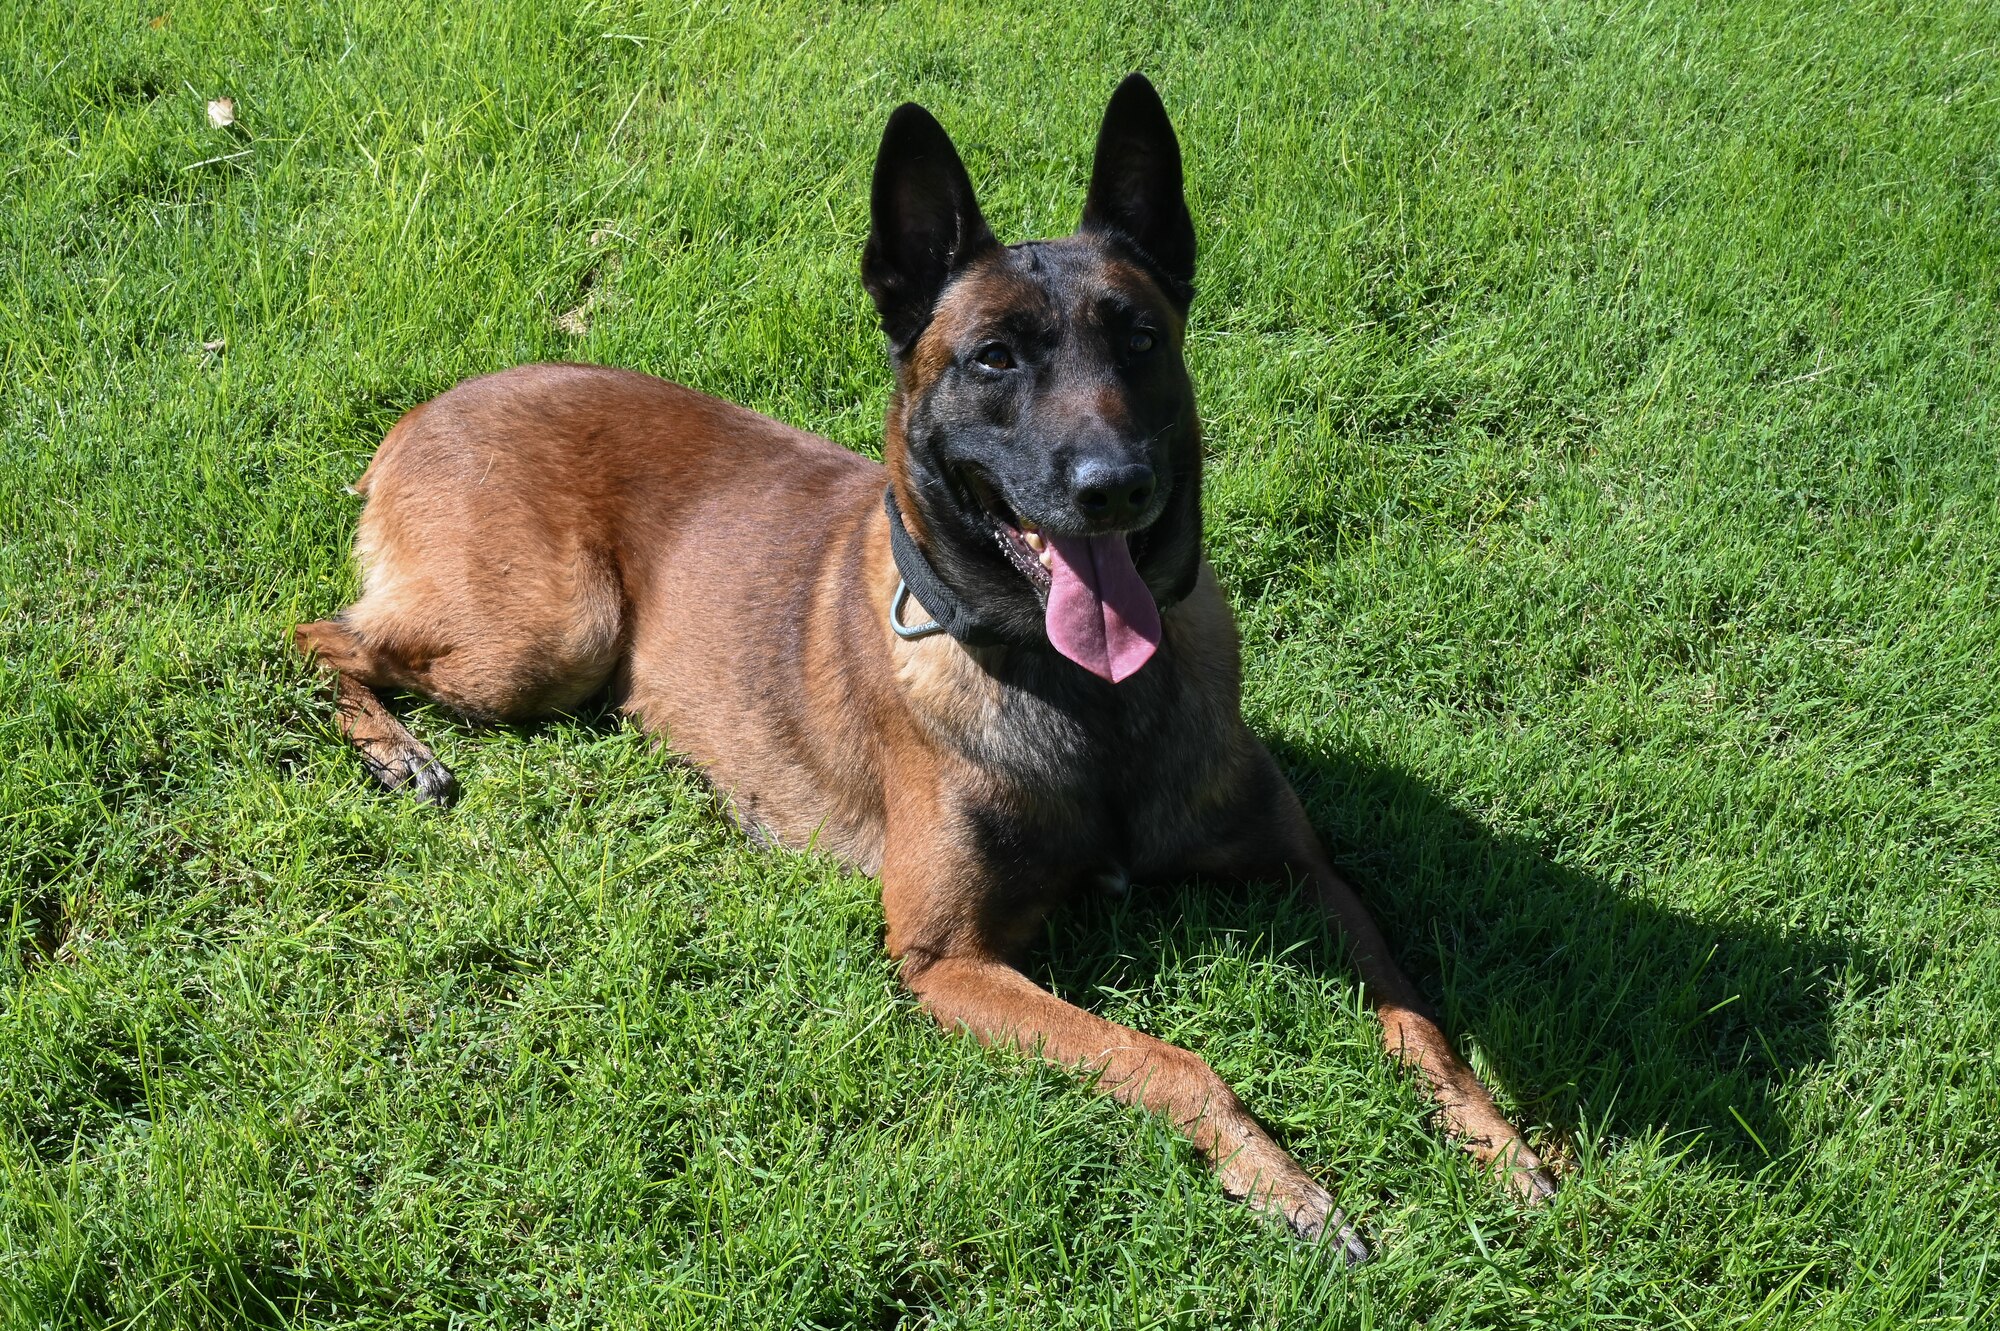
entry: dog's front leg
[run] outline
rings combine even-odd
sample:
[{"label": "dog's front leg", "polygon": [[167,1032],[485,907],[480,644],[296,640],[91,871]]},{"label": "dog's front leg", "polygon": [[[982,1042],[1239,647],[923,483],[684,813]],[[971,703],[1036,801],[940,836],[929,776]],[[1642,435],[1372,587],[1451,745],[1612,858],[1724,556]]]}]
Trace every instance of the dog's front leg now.
[{"label": "dog's front leg", "polygon": [[1096,1089],[1163,1115],[1205,1154],[1231,1195],[1282,1217],[1303,1236],[1335,1235],[1350,1263],[1365,1259],[1368,1251],[1323,1189],[1265,1132],[1225,1082],[1197,1055],[1077,1008],[1038,986],[979,940],[976,918],[987,897],[980,869],[929,839],[923,848],[893,845],[882,875],[891,953],[903,962],[903,981],[942,1026],[967,1030],[984,1043],[1009,1045],[1091,1076]]},{"label": "dog's front leg", "polygon": [[1193,866],[1197,872],[1250,881],[1296,881],[1311,885],[1323,913],[1344,934],[1355,966],[1380,1023],[1385,1051],[1421,1074],[1438,1108],[1443,1128],[1530,1204],[1555,1195],[1555,1182],[1515,1126],[1502,1113],[1472,1068],[1460,1057],[1417,990],[1394,959],[1386,941],[1363,902],[1333,868],[1298,799],[1272,758],[1260,752],[1258,770],[1246,789],[1248,801],[1229,844],[1216,847]]},{"label": "dog's front leg", "polygon": [[1007,1044],[1093,1076],[1095,1088],[1163,1115],[1207,1156],[1230,1194],[1280,1216],[1307,1238],[1329,1230],[1338,1236],[1350,1261],[1364,1260],[1368,1252],[1328,1195],[1258,1124],[1223,1080],[1197,1055],[1088,1013],[1053,996],[1003,961],[959,955],[921,962],[905,959],[904,982],[943,1026],[965,1028],[985,1043]]},{"label": "dog's front leg", "polygon": [[1348,938],[1356,967],[1381,1024],[1383,1046],[1392,1056],[1421,1073],[1438,1107],[1444,1128],[1526,1201],[1538,1203],[1554,1195],[1556,1184],[1517,1128],[1506,1118],[1472,1068],[1460,1057],[1426,1004],[1395,961],[1365,906],[1314,846],[1293,856],[1287,867],[1291,877],[1311,882],[1323,910]]}]

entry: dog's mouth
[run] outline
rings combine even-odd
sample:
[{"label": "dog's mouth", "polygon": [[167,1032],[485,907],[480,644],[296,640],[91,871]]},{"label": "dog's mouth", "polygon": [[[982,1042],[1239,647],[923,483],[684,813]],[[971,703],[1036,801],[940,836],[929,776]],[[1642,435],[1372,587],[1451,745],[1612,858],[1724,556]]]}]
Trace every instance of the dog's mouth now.
[{"label": "dog's mouth", "polygon": [[970,505],[985,518],[989,531],[1003,556],[1033,587],[1045,606],[1053,583],[1054,550],[1035,522],[1021,517],[1006,503],[998,488],[978,472],[967,469],[959,472],[960,484]]},{"label": "dog's mouth", "polygon": [[1162,630],[1157,604],[1135,565],[1151,528],[1089,536],[1066,536],[1043,532],[1034,521],[1022,518],[1005,501],[996,485],[969,468],[959,474],[967,495],[986,519],[1003,557],[1026,578],[1043,604],[1048,639],[1060,654],[1109,682],[1119,683],[1142,667],[1158,648]]}]

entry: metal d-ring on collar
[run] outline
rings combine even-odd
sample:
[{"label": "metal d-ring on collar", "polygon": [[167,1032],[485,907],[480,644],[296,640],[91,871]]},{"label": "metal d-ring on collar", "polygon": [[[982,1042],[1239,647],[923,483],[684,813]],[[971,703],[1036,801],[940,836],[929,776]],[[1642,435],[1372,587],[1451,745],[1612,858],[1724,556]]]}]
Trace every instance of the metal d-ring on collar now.
[{"label": "metal d-ring on collar", "polygon": [[[888,521],[891,553],[899,575],[899,584],[890,605],[890,624],[899,638],[910,640],[942,632],[969,646],[989,646],[1014,641],[945,583],[918,546],[905,525],[892,488],[884,488],[884,506]],[[904,604],[912,595],[932,617],[927,623],[905,627],[900,620]]]},{"label": "metal d-ring on collar", "polygon": [[892,630],[900,638],[906,640],[920,639],[946,630],[933,618],[919,625],[907,626],[902,622],[902,610],[910,595],[906,581],[900,578],[891,603],[889,619]]}]

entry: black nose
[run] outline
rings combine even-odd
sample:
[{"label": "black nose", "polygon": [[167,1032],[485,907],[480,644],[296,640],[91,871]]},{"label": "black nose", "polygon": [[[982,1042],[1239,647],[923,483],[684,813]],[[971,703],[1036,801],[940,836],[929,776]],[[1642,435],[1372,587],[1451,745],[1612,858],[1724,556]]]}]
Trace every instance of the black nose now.
[{"label": "black nose", "polygon": [[1145,510],[1155,491],[1156,477],[1153,468],[1143,463],[1085,459],[1076,466],[1072,480],[1074,499],[1079,509],[1092,523],[1115,527],[1129,525]]}]

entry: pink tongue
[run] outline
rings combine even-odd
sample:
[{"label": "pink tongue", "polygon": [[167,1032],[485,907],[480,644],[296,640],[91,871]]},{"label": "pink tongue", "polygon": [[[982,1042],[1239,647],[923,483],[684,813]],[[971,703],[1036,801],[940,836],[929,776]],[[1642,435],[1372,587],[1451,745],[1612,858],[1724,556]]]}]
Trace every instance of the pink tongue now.
[{"label": "pink tongue", "polygon": [[1138,671],[1153,656],[1162,635],[1157,605],[1135,567],[1124,536],[1071,537],[1047,536],[1052,555],[1052,584],[1046,607],[1046,630],[1051,642],[1064,656],[1109,682],[1119,683]]}]

